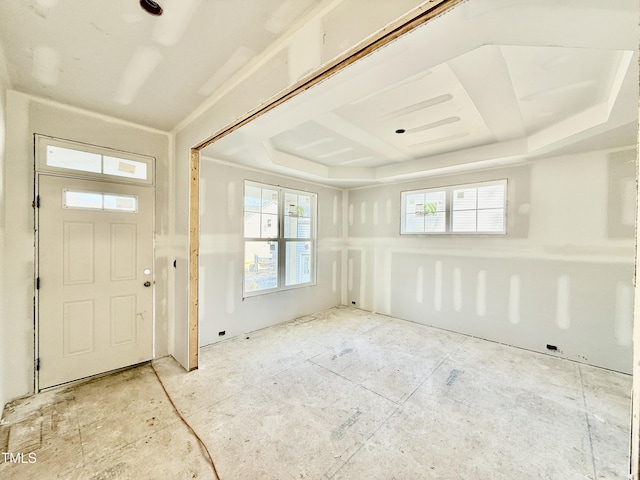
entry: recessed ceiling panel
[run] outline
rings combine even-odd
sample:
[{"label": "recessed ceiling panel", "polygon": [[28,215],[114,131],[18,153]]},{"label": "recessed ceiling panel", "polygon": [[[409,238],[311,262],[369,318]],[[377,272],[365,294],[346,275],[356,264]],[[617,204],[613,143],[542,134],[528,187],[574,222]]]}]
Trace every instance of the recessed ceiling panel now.
[{"label": "recessed ceiling panel", "polygon": [[509,71],[514,91],[527,133],[531,134],[569,117],[608,100],[621,59],[622,52],[616,50],[530,46],[502,46],[501,50]]},{"label": "recessed ceiling panel", "polygon": [[386,159],[365,145],[361,144],[355,139],[340,135],[333,129],[327,128],[317,122],[309,121],[295,128],[282,132],[271,139],[274,148],[291,155],[305,158],[327,166],[337,166],[356,165],[360,167],[373,167],[387,163]]},{"label": "recessed ceiling panel", "polygon": [[[493,140],[491,132],[461,83],[448,65],[444,63],[433,67],[424,64],[423,75],[416,75],[412,81],[401,80],[381,88],[378,94],[368,94],[365,100],[360,99],[336,110],[336,113],[361,128],[374,133],[378,137],[392,145],[412,158],[419,158],[439,153],[443,151],[467,148],[484,144]],[[420,61],[420,57],[408,56],[403,60],[414,65]]]}]

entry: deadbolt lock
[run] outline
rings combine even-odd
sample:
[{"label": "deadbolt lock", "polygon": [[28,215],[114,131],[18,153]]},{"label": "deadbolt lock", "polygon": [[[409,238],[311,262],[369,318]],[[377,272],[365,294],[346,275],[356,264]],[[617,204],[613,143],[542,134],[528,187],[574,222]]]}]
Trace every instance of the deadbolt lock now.
[{"label": "deadbolt lock", "polygon": [[149,287],[151,286],[151,282],[150,281],[146,281],[144,284],[145,287]]}]

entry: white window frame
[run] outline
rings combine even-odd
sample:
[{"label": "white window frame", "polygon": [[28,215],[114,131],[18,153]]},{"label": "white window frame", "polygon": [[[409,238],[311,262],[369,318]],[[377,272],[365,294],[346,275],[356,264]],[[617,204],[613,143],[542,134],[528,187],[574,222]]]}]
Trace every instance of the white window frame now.
[{"label": "white window frame", "polygon": [[[400,234],[403,235],[506,235],[507,215],[507,200],[508,184],[507,179],[498,179],[496,180],[464,184],[450,185],[424,189],[401,191],[401,211]],[[455,212],[453,209],[453,199],[454,191],[465,189],[477,188],[492,185],[504,185],[503,220],[503,229],[499,231],[459,231],[453,231],[453,219]],[[445,192],[445,231],[437,232],[421,231],[417,232],[407,231],[406,227],[407,209],[407,196],[415,194],[425,194],[434,192]],[[476,203],[476,216],[478,211],[484,209],[478,209]]]},{"label": "white window frame", "polygon": [[[99,211],[114,213],[134,214],[138,213],[138,196],[118,193],[93,191],[87,190],[77,190],[63,189],[62,194],[62,205],[63,209],[81,210],[96,212],[101,212]],[[68,193],[77,194],[88,194],[101,196],[101,208],[95,207],[77,206],[68,204],[67,195]],[[114,208],[109,208],[105,206],[105,198],[110,196],[132,199],[135,205],[134,209]]]},{"label": "white window frame", "polygon": [[[70,177],[104,181],[115,183],[137,184],[150,186],[154,185],[155,175],[155,158],[148,156],[102,147],[36,134],[36,170],[41,173],[48,173]],[[134,178],[97,172],[92,172],[49,165],[47,163],[47,146],[58,147],[101,156],[101,166],[104,162],[104,157],[112,157],[128,161],[145,163],[147,174],[145,179]]]},{"label": "white window frame", "polygon": [[[266,238],[258,237],[245,237],[244,226],[243,220],[243,265],[242,269],[243,275],[243,298],[245,298],[277,292],[316,285],[317,245],[317,193],[249,180],[245,180],[243,190],[243,218],[244,220],[246,190],[247,186],[270,189],[278,191],[278,236]],[[245,291],[246,281],[245,254],[247,242],[270,242],[276,244],[278,258],[277,263],[277,283],[276,287],[254,291]],[[285,237],[285,217],[287,213],[284,196],[288,193],[309,196],[311,200],[310,238]],[[309,256],[310,278],[309,282],[286,285],[287,256],[286,251],[287,244],[295,242],[310,242],[312,251]]]}]

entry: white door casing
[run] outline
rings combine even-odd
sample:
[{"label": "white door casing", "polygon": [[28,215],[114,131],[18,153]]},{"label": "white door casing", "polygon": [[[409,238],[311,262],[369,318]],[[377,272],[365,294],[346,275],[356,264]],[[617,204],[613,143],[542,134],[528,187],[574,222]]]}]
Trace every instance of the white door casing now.
[{"label": "white door casing", "polygon": [[[153,187],[70,178],[40,174],[37,181],[40,206],[38,210],[38,328],[39,390],[150,360],[153,355]],[[65,191],[101,193],[129,196],[138,199],[136,212],[114,211],[91,208],[64,208]]]}]

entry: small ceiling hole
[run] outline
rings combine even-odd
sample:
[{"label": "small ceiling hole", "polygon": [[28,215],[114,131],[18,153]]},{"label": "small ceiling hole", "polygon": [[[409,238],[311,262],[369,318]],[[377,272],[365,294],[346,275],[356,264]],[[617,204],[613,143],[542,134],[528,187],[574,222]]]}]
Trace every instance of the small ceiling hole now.
[{"label": "small ceiling hole", "polygon": [[402,134],[406,132],[406,130],[401,128],[402,129],[399,129],[395,130],[395,133],[398,134]]},{"label": "small ceiling hole", "polygon": [[155,16],[159,16],[162,15],[163,11],[162,7],[159,4],[152,0],[140,0],[140,4],[143,9],[148,13]]}]

